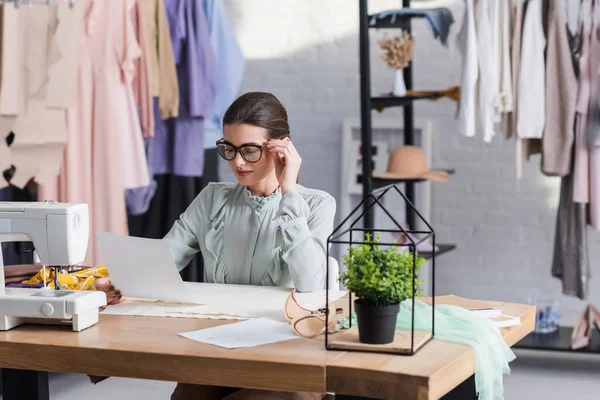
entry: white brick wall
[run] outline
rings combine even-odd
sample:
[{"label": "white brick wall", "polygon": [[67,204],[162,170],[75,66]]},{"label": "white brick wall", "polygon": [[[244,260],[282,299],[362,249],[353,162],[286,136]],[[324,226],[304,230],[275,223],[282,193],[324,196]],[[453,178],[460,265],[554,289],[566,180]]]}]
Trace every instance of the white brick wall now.
[{"label": "white brick wall", "polygon": [[[455,119],[456,104],[446,99],[436,102],[418,102],[415,108],[416,117],[433,121],[435,166],[457,169],[450,183],[433,184],[432,221],[439,241],[457,243],[459,249],[437,259],[437,293],[453,293],[464,296],[524,302],[533,287],[551,288],[559,298],[565,322],[572,323],[584,306],[583,302],[560,295],[561,285],[550,273],[559,180],[545,177],[539,172],[539,157],[526,165],[523,179],[515,180],[515,157],[514,142],[498,137],[490,144],[484,144],[480,137],[470,139],[459,136]],[[339,198],[340,160],[339,144],[344,118],[359,117],[358,2],[343,0],[246,0],[242,1],[226,0],[226,4],[248,61],[243,91],[255,90],[272,91],[287,106],[291,121],[293,139],[304,159],[301,178],[304,185],[326,190]],[[434,39],[427,23],[420,19],[413,25],[417,41],[414,66],[415,88],[437,89],[457,85],[460,74],[460,57],[454,45],[454,36],[460,27],[462,16],[462,0],[423,1],[424,6],[444,5],[450,7],[455,17],[449,48],[444,48]],[[372,85],[374,94],[391,90],[392,74],[378,58],[376,40],[382,33],[372,32]],[[591,300],[600,306],[600,235],[590,231],[590,255],[592,266]],[[401,0],[370,0],[372,11],[399,7]],[[382,118],[402,117],[401,109],[382,113]]]}]

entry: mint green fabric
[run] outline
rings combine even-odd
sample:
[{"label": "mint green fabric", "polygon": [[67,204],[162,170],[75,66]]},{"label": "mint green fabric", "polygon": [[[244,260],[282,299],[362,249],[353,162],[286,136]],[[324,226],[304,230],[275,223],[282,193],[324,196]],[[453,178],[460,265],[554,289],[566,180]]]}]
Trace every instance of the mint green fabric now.
[{"label": "mint green fabric", "polygon": [[[457,306],[447,305],[435,305],[435,339],[472,346],[475,353],[475,376],[476,390],[479,396],[479,400],[504,400],[503,375],[510,373],[509,363],[516,358],[510,347],[506,343],[500,333],[499,329],[487,318],[476,316],[468,310]],[[432,306],[416,299],[415,306],[415,330],[431,332],[432,312]],[[397,321],[397,330],[411,330],[412,299],[402,301]],[[357,326],[356,314],[352,314],[352,325]],[[346,329],[349,325],[349,321],[345,320],[343,325]]]},{"label": "mint green fabric", "polygon": [[252,195],[246,187],[238,183],[209,183],[175,223],[165,238],[178,269],[182,270],[196,253],[201,252],[205,267],[205,282],[215,283],[294,287],[303,293],[325,288],[327,238],[333,229],[336,206],[335,199],[326,192],[297,185],[297,189],[282,195],[279,189],[269,196],[264,197]]}]

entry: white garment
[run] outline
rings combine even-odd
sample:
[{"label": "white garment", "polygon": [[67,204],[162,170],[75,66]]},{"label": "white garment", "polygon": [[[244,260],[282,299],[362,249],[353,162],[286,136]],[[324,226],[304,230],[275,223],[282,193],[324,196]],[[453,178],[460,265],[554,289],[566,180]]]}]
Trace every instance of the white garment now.
[{"label": "white garment", "polygon": [[545,121],[545,65],[544,54],[546,43],[543,27],[542,16],[542,0],[529,0],[523,24],[521,56],[519,78],[518,102],[517,106],[519,110],[517,122],[517,134],[519,138],[542,138]]},{"label": "white garment", "polygon": [[498,90],[495,103],[498,122],[502,113],[507,113],[513,110],[512,76],[511,65],[510,40],[511,42],[510,10],[511,4],[507,1],[498,1],[493,3],[496,5],[492,17],[496,20],[494,24],[495,29],[494,52],[496,59],[498,78]]},{"label": "white garment", "polygon": [[463,59],[461,75],[461,94],[458,112],[459,125],[458,129],[460,133],[467,137],[474,137],[476,132],[476,113],[477,91],[478,69],[478,58],[477,39],[474,16],[474,0],[465,0],[465,7],[462,27],[457,36],[457,46],[462,55]]},{"label": "white garment", "polygon": [[496,121],[494,104],[498,87],[497,70],[492,51],[490,47],[493,42],[491,10],[497,0],[478,0],[476,5],[475,16],[475,22],[477,33],[477,41],[479,65],[479,80],[478,85],[479,91],[478,95],[479,113],[482,127],[484,134],[484,141],[489,143],[495,134],[495,129],[494,124]]}]

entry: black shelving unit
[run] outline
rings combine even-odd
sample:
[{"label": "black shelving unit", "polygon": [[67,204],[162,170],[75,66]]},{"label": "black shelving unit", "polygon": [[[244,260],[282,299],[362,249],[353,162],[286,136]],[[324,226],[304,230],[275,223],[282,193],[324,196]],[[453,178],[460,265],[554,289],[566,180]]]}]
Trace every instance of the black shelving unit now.
[{"label": "black shelving unit", "polygon": [[591,335],[590,343],[587,347],[575,350],[570,348],[570,340],[573,329],[572,327],[560,327],[557,331],[549,334],[531,333],[513,346],[514,348],[518,349],[537,350],[557,352],[569,352],[587,354],[600,354],[600,334],[597,329],[594,328]]},{"label": "black shelving unit", "polygon": [[[374,178],[371,164],[372,154],[372,111],[392,107],[403,107],[404,129],[404,145],[415,145],[414,132],[414,101],[439,97],[438,94],[399,97],[393,96],[387,96],[373,97],[371,93],[370,58],[369,34],[371,29],[388,28],[399,28],[411,32],[411,18],[422,18],[418,16],[403,17],[399,16],[375,19],[371,25],[371,17],[368,13],[368,0],[359,0],[359,36],[361,119],[362,176],[363,198],[367,198],[375,189],[391,184],[404,183],[406,196],[411,203],[415,204],[415,184],[425,181],[421,179],[393,180]],[[373,208],[369,208],[369,203],[365,202],[363,208],[365,213],[364,228],[369,230],[373,228],[374,217]],[[402,70],[407,91],[413,90],[412,67],[412,62]],[[414,212],[407,210],[406,221],[410,229],[416,229],[416,216]],[[439,255],[453,250],[457,246],[450,244],[438,245],[440,249],[435,255]],[[403,0],[401,5],[405,8],[410,8],[411,0]],[[425,258],[428,254],[422,254]]]}]

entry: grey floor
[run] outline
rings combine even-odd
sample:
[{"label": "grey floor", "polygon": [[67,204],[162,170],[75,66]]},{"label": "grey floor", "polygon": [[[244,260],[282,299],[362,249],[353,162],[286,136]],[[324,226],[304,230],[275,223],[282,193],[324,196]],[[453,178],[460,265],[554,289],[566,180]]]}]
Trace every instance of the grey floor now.
[{"label": "grey floor", "polygon": [[[577,400],[596,400],[600,398],[600,356],[593,356],[585,357],[579,356],[550,354],[537,352],[517,351],[517,359],[511,364],[513,373],[505,378],[505,400],[558,400],[562,399]],[[50,383],[51,391],[51,400],[76,400],[80,399],[91,400],[103,399],[120,400],[140,399],[151,400],[167,400],[174,387],[173,383],[116,378],[112,378],[96,385],[90,384],[86,376],[78,375],[52,375]]]}]

